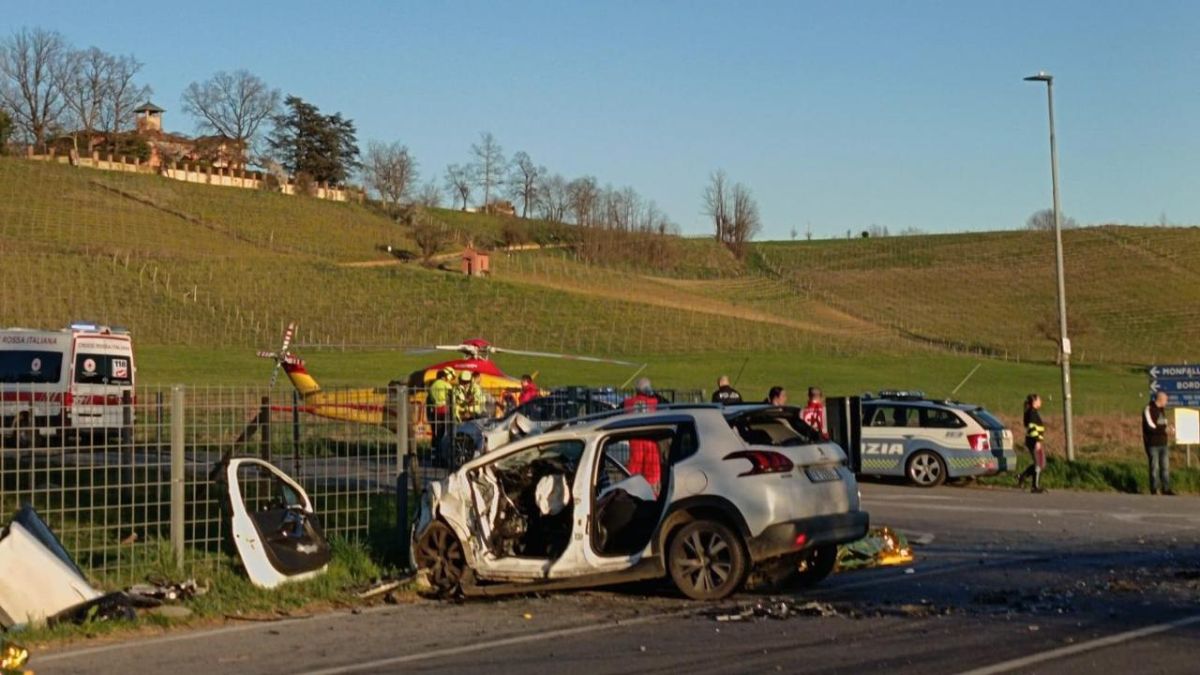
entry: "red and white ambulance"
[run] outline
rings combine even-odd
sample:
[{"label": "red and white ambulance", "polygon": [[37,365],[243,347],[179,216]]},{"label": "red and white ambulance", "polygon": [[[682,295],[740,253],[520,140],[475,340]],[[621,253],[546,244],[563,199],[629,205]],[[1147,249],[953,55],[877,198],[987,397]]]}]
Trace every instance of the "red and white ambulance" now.
[{"label": "red and white ambulance", "polygon": [[0,422],[5,440],[29,440],[34,433],[46,437],[62,434],[77,435],[80,431],[115,433],[132,424],[132,403],[135,380],[135,366],[131,338],[127,331],[94,324],[76,323],[64,330],[46,331],[18,328],[0,329]]}]

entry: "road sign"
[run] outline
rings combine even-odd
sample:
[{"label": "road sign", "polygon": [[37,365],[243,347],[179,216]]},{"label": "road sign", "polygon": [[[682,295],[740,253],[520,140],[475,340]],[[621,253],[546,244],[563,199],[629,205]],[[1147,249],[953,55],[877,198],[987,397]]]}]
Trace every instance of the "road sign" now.
[{"label": "road sign", "polygon": [[1176,444],[1185,445],[1200,444],[1200,410],[1181,408],[1175,408]]},{"label": "road sign", "polygon": [[1148,369],[1148,373],[1152,379],[1159,380],[1182,379],[1195,379],[1200,380],[1200,365],[1156,365],[1152,366]]},{"label": "road sign", "polygon": [[1150,366],[1147,371],[1150,377],[1150,393],[1162,392],[1168,394],[1168,406],[1177,407],[1185,406],[1189,407],[1200,406],[1200,364],[1183,364],[1163,365]]},{"label": "road sign", "polygon": [[1155,392],[1162,391],[1171,394],[1180,394],[1195,393],[1200,394],[1200,379],[1174,380],[1160,380],[1156,379],[1151,381],[1150,389]]}]

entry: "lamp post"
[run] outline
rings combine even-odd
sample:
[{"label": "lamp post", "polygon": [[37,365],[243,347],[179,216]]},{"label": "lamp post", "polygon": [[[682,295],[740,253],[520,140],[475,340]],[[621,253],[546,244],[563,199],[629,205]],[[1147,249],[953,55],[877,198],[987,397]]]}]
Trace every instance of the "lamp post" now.
[{"label": "lamp post", "polygon": [[1072,414],[1072,401],[1070,367],[1071,344],[1068,336],[1065,286],[1058,177],[1058,167],[1053,104],[1053,75],[1042,71],[1024,79],[1028,81],[1046,83],[1048,101],[1050,149],[1052,176],[1053,206],[1057,283],[1057,294],[1060,330],[1060,357],[1063,398],[1064,430],[1068,462],[1075,460]]}]

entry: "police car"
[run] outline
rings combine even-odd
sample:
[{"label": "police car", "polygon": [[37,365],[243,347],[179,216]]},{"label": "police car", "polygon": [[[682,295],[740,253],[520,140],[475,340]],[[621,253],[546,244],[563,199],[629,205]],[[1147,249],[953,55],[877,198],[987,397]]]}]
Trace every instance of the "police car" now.
[{"label": "police car", "polygon": [[883,391],[878,396],[866,395],[862,396],[861,455],[861,474],[868,475],[905,477],[913,484],[923,487],[936,487],[947,479],[987,475],[1015,469],[1016,461],[1012,432],[983,407],[954,401],[927,399],[922,392],[902,391]]}]

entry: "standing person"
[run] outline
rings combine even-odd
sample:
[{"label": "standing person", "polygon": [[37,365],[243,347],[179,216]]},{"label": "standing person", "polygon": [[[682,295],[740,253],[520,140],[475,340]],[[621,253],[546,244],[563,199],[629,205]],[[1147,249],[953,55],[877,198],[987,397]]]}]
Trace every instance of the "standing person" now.
[{"label": "standing person", "polygon": [[1027,478],[1033,477],[1032,493],[1044,493],[1045,489],[1041,485],[1041,475],[1045,467],[1046,459],[1044,446],[1045,426],[1040,414],[1040,408],[1043,402],[1038,394],[1032,392],[1025,400],[1023,421],[1026,431],[1025,445],[1031,454],[1033,462],[1019,477],[1018,487],[1023,489]]},{"label": "standing person", "polygon": [[769,391],[767,397],[764,402],[771,405],[781,407],[786,405],[788,400],[786,389],[781,386],[772,386]]},{"label": "standing person", "polygon": [[1142,420],[1143,442],[1149,465],[1151,495],[1160,494],[1170,496],[1176,494],[1171,490],[1169,464],[1169,434],[1174,430],[1168,421],[1166,410],[1168,395],[1161,391],[1154,394],[1143,411]]},{"label": "standing person", "polygon": [[803,420],[816,431],[820,433],[822,439],[828,439],[829,436],[826,423],[825,406],[821,389],[815,386],[808,389],[808,402],[801,414]]},{"label": "standing person", "polygon": [[[626,467],[630,474],[639,474],[643,476],[657,495],[661,487],[661,459],[658,443],[651,439],[635,439],[628,440],[629,450],[629,461]],[[656,410],[659,403],[659,397],[655,395],[650,380],[644,377],[638,380],[635,386],[635,394],[623,400],[623,409],[628,412],[651,412]]]},{"label": "standing person", "polygon": [[471,371],[463,370],[458,377],[458,385],[453,388],[454,422],[459,423],[483,417],[485,401],[485,396],[480,386],[475,380]]},{"label": "standing person", "polygon": [[438,372],[429,387],[428,394],[427,415],[430,422],[433,447],[436,448],[440,447],[441,440],[446,431],[447,421],[449,414],[448,406],[454,372],[452,368],[446,367]]},{"label": "standing person", "polygon": [[535,384],[531,375],[524,373],[521,377],[521,388],[519,398],[519,404],[523,404],[538,397],[540,392]]},{"label": "standing person", "polygon": [[723,375],[718,379],[717,388],[712,395],[711,402],[726,405],[735,405],[743,403],[742,395],[731,386],[728,376]]}]

